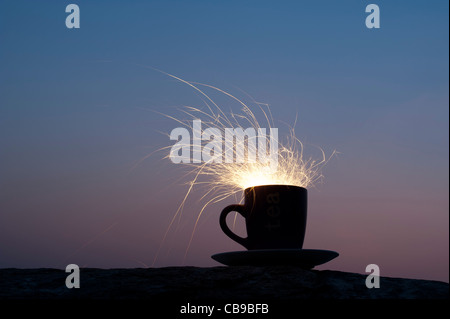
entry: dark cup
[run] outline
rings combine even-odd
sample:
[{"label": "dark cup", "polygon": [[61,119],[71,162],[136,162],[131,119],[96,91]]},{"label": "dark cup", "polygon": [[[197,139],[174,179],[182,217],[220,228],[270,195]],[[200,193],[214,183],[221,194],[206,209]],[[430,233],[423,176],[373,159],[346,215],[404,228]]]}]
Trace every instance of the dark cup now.
[{"label": "dark cup", "polygon": [[[307,190],[301,187],[286,185],[264,185],[247,188],[244,192],[245,200],[244,205],[230,205],[223,209],[220,216],[220,225],[225,234],[249,250],[262,249],[302,248],[305,234],[307,210]],[[247,238],[240,237],[231,231],[226,223],[226,216],[233,211],[238,212],[246,219]]]}]

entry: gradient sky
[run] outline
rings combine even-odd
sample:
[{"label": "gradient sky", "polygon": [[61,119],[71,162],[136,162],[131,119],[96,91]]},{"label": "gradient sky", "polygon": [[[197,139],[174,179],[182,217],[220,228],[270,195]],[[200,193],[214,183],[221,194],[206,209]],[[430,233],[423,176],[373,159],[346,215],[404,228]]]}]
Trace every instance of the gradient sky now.
[{"label": "gradient sky", "polygon": [[[324,168],[324,182],[309,191],[308,224],[304,247],[335,250],[341,254],[337,259],[318,268],[364,273],[367,264],[378,264],[383,276],[449,280],[449,78],[448,1],[177,1],[1,1],[0,8],[0,267],[64,267],[72,262],[82,267],[203,266],[219,265],[209,257],[215,253],[243,249],[222,233],[218,224],[219,210],[236,201],[232,199],[210,206],[201,218],[185,260],[184,256],[201,204],[201,190],[194,193],[161,247],[158,258],[153,262],[168,225],[187,189],[182,180],[183,168],[160,158],[168,154],[156,153],[135,166],[146,155],[159,148],[174,143],[163,135],[179,125],[151,110],[178,116],[177,106],[201,106],[203,102],[192,89],[148,67],[157,68],[189,80],[215,85],[245,99],[244,90],[259,102],[268,103],[277,122],[292,124],[298,114],[296,134],[307,145],[319,145],[329,154],[335,149],[341,153]],[[368,3],[377,3],[381,11],[381,30],[367,29],[365,8]],[[79,4],[81,12],[81,29],[67,29],[65,7],[70,3]],[[239,108],[231,101],[215,95],[225,109]]]}]

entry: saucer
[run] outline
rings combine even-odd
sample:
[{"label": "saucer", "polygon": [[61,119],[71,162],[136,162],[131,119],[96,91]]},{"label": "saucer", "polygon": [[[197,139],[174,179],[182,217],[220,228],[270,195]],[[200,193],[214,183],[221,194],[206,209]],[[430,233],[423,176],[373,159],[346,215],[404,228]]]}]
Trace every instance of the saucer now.
[{"label": "saucer", "polygon": [[335,258],[340,254],[336,252],[328,250],[310,249],[267,249],[263,250],[257,250],[235,251],[216,254],[212,255],[211,258],[225,265],[232,266],[242,266],[247,265],[256,266],[279,265],[287,265],[298,266],[306,269],[310,269],[327,262]]}]

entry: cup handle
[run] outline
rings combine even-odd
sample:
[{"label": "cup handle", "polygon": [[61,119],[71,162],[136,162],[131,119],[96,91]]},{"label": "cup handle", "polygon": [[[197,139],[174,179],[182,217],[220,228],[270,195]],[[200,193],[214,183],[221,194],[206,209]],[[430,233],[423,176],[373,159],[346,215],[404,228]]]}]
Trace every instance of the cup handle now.
[{"label": "cup handle", "polygon": [[219,221],[220,222],[220,226],[224,233],[232,239],[248,249],[247,244],[249,239],[241,237],[232,232],[227,225],[226,221],[226,217],[230,212],[235,211],[242,215],[245,219],[246,216],[245,211],[245,209],[243,205],[233,204],[235,205],[230,205],[224,208],[221,213]]}]

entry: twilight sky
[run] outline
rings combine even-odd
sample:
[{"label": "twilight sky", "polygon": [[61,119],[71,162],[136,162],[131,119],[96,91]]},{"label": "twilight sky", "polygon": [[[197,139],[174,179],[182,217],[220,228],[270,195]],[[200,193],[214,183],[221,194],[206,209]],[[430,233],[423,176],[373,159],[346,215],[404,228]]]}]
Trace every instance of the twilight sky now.
[{"label": "twilight sky", "polygon": [[[309,190],[308,223],[304,247],[335,250],[341,254],[337,259],[318,268],[364,273],[367,264],[377,263],[383,276],[449,280],[449,78],[448,1],[240,1],[35,1],[7,0],[0,3],[0,267],[64,267],[72,262],[82,267],[128,267],[188,265],[201,266],[219,265],[209,257],[214,253],[244,249],[221,232],[217,219],[222,208],[237,201],[233,198],[210,206],[202,215],[185,259],[184,255],[198,213],[202,206],[200,189],[193,193],[161,246],[164,234],[186,191],[183,167],[162,159],[167,153],[156,153],[141,161],[148,154],[159,148],[173,144],[165,134],[179,125],[153,111],[183,117],[177,108],[187,105],[202,106],[204,101],[191,88],[151,69],[157,68],[185,79],[218,86],[251,103],[244,91],[260,102],[269,104],[280,132],[298,116],[296,134],[314,154],[315,145],[321,146],[328,155],[335,149],[341,153],[324,168],[324,182]],[[81,29],[69,29],[65,27],[66,5],[78,3],[81,13]],[[377,3],[381,11],[381,29],[367,29],[365,8],[368,3]],[[212,94],[224,109],[238,111],[240,106],[218,94]],[[242,220],[238,219],[238,232],[243,233]]]}]

